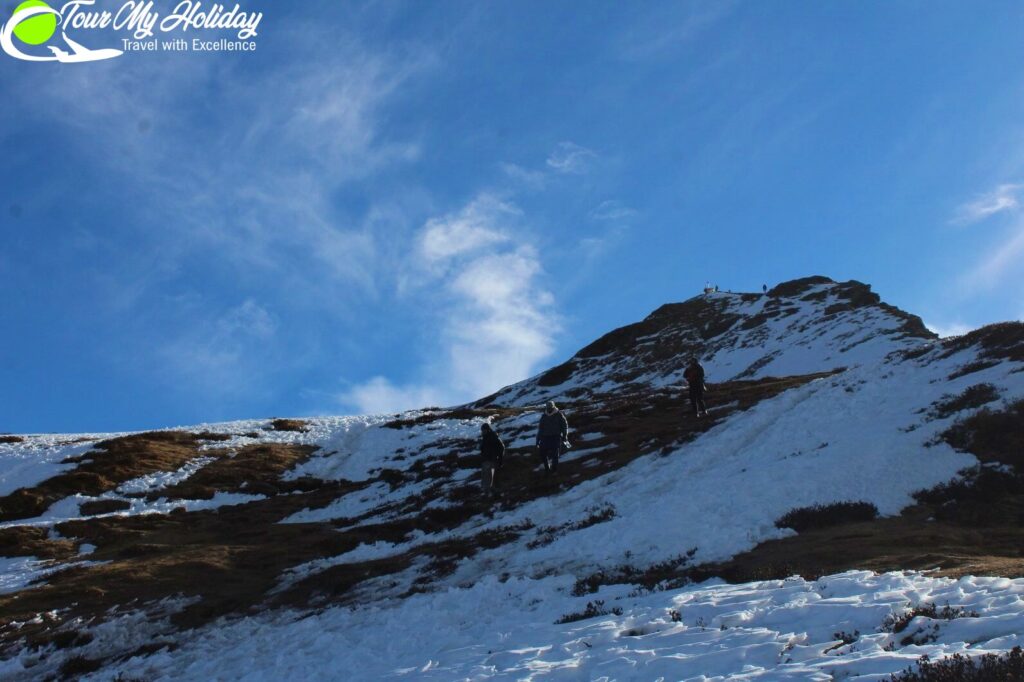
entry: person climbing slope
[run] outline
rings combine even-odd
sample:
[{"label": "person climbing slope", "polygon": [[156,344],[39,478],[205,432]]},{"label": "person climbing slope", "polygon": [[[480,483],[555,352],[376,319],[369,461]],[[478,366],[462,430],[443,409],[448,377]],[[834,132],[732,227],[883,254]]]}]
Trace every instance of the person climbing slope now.
[{"label": "person climbing slope", "polygon": [[494,496],[494,490],[496,471],[502,467],[505,448],[504,444],[489,422],[484,422],[481,426],[480,452],[482,460],[481,465],[481,471],[482,491],[485,496]]},{"label": "person climbing slope", "polygon": [[705,373],[703,368],[696,357],[690,359],[689,365],[684,372],[684,377],[688,383],[690,403],[697,417],[707,416],[707,411],[704,399],[704,394],[706,390],[705,379]]},{"label": "person climbing slope", "polygon": [[549,401],[539,421],[536,443],[546,473],[556,472],[560,455],[568,446],[567,436],[568,430],[567,420],[563,413],[558,409],[553,401]]}]

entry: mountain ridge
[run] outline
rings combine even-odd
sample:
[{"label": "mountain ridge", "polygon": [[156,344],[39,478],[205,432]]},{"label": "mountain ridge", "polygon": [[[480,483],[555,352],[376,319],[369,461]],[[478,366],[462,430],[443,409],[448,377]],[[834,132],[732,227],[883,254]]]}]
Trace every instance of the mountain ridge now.
[{"label": "mountain ridge", "polygon": [[[941,566],[951,576],[974,570],[1020,571],[1024,496],[1016,458],[1021,436],[1014,415],[1024,399],[1024,324],[1003,322],[952,339],[938,339],[916,317],[886,304],[864,284],[812,277],[781,284],[766,294],[714,292],[660,307],[638,323],[612,331],[584,347],[565,363],[468,405],[388,415],[242,421],[128,435],[24,436],[0,446],[0,555],[10,557],[0,596],[0,649],[13,671],[56,670],[78,655],[112,670],[129,657],[149,658],[126,645],[73,643],[122,617],[143,618],[153,641],[176,641],[192,629],[205,632],[222,619],[385,605],[488,581],[567,579],[547,597],[555,603],[609,592],[625,604],[619,585],[672,590],[717,576],[736,582],[784,578],[794,571],[812,578],[848,568],[887,570]],[[556,398],[569,413],[573,443],[555,479],[539,475],[531,444],[540,403]],[[483,419],[491,420],[509,446],[498,503],[480,499],[475,441]],[[708,370],[710,417],[700,420],[687,414],[680,371],[691,355],[700,355]],[[838,517],[797,532],[779,522],[796,509],[823,520],[830,505],[846,501],[875,509],[880,519]],[[50,663],[32,657],[46,650]]]}]

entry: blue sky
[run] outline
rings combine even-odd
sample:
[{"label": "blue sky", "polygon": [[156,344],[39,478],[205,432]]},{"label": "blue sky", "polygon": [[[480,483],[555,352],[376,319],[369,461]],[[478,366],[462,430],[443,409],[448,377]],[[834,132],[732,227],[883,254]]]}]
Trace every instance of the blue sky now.
[{"label": "blue sky", "polygon": [[246,2],[243,9],[263,11],[255,53],[132,53],[94,64],[27,64],[2,55],[0,269],[0,432],[137,429],[248,417],[375,411],[470,400],[561,361],[590,340],[667,302],[688,299],[708,280],[737,291],[813,274],[870,282],[884,297],[946,333],[1024,315],[1024,8],[1019,2],[314,2]]}]

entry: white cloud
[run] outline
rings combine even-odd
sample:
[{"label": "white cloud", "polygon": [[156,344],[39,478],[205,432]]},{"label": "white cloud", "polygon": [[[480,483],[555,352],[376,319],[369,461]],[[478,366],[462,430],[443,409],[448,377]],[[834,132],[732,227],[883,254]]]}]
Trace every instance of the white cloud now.
[{"label": "white cloud", "polygon": [[516,207],[485,192],[450,215],[429,220],[422,228],[412,260],[423,268],[415,295],[427,296],[437,311],[438,331],[428,352],[432,358],[420,371],[421,380],[400,385],[378,376],[341,394],[340,402],[364,412],[391,412],[432,403],[449,405],[478,398],[533,374],[539,363],[550,356],[559,327],[553,296],[540,283],[543,271],[536,249],[513,236],[512,229],[520,214]]},{"label": "white cloud", "polygon": [[539,189],[543,187],[546,181],[546,176],[543,170],[531,170],[517,164],[509,163],[503,163],[500,168],[510,179],[523,184],[532,189]]},{"label": "white cloud", "polygon": [[634,217],[639,214],[636,210],[625,205],[621,202],[616,200],[606,200],[601,203],[591,211],[590,216],[593,220],[614,222],[627,220]]},{"label": "white cloud", "polygon": [[495,227],[500,221],[503,215],[513,216],[520,212],[515,207],[493,195],[483,193],[454,215],[431,219],[426,224],[418,237],[418,246],[419,254],[427,265],[445,265],[455,257],[465,253],[473,252],[508,240],[508,236]]},{"label": "white cloud", "polygon": [[559,173],[568,174],[581,174],[587,172],[597,155],[594,151],[569,141],[565,141],[558,144],[546,161],[547,166]]},{"label": "white cloud", "polygon": [[974,200],[959,207],[953,222],[959,224],[969,224],[978,222],[998,213],[1009,212],[1015,212],[1020,206],[1018,197],[1024,185],[1007,183],[1000,185],[993,190],[978,197]]},{"label": "white cloud", "polygon": [[512,252],[482,256],[469,263],[449,284],[449,290],[456,296],[446,328],[450,364],[455,389],[468,396],[480,397],[506,385],[525,378],[533,372],[539,361],[549,356],[553,348],[553,336],[558,326],[552,311],[553,297],[535,283],[542,269],[534,250],[526,245]]},{"label": "white cloud", "polygon": [[385,377],[377,376],[362,384],[354,387],[341,396],[341,402],[354,408],[361,414],[389,414],[417,408],[435,406],[444,401],[440,392],[430,387],[422,386],[397,386]]}]

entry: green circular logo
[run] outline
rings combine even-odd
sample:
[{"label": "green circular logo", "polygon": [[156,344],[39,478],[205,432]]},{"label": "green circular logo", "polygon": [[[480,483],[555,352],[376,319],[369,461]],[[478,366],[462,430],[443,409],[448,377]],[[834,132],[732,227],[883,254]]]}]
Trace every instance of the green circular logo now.
[{"label": "green circular logo", "polygon": [[[19,23],[13,30],[14,35],[27,44],[36,45],[42,44],[49,40],[56,30],[57,18],[55,14],[45,13],[33,16]],[[35,7],[41,7],[49,9],[49,5],[40,0],[27,0],[16,7],[14,14],[24,9]]]}]

